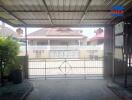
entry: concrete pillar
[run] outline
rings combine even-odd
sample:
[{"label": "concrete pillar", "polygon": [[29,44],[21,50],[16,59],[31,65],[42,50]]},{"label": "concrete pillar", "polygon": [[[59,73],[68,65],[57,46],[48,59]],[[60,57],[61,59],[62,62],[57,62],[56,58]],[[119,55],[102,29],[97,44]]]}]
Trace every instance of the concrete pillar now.
[{"label": "concrete pillar", "polygon": [[28,75],[28,56],[19,56],[20,64],[22,66],[23,76],[24,79],[28,79],[29,78]]},{"label": "concrete pillar", "polygon": [[114,62],[113,57],[113,48],[114,42],[113,44],[114,39],[114,35],[113,26],[112,25],[110,26],[106,26],[104,32],[104,38],[105,36],[104,41],[104,77],[108,79],[111,79],[113,74],[113,66],[114,68],[113,60]]}]

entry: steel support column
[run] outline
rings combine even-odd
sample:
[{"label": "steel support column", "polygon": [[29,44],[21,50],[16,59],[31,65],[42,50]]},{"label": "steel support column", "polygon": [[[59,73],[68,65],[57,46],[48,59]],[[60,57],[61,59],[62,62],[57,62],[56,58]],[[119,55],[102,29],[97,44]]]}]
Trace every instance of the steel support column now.
[{"label": "steel support column", "polygon": [[27,34],[27,27],[25,27],[25,43],[26,41],[25,50],[25,56],[24,60],[25,64],[24,69],[24,73],[25,75],[24,76],[27,80],[29,78],[28,67],[28,47],[27,49],[28,45]]},{"label": "steel support column", "polygon": [[29,55],[28,54],[27,45],[28,45],[27,36],[27,27],[25,27],[25,40],[26,44],[25,49],[25,56]]}]

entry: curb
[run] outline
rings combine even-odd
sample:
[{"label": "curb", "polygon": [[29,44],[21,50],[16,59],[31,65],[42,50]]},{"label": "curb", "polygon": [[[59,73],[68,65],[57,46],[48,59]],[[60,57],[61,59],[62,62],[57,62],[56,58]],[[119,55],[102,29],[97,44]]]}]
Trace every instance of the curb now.
[{"label": "curb", "polygon": [[21,100],[26,100],[27,96],[32,92],[34,88],[33,89],[33,85],[30,81],[29,84],[31,85],[29,89],[24,93],[20,99]]},{"label": "curb", "polygon": [[132,100],[132,96],[130,92],[129,92],[123,88],[119,86],[116,84],[112,83],[108,83],[107,86],[110,90],[114,93],[122,100]]}]

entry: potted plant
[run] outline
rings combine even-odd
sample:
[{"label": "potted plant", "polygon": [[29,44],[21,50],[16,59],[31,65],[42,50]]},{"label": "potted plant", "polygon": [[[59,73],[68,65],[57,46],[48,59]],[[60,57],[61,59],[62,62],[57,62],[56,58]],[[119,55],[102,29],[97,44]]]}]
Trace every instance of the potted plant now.
[{"label": "potted plant", "polygon": [[17,57],[16,62],[14,64],[10,65],[9,69],[10,67],[10,71],[9,78],[13,83],[17,84],[22,82],[23,81],[23,77],[22,66],[21,67],[19,57]]}]

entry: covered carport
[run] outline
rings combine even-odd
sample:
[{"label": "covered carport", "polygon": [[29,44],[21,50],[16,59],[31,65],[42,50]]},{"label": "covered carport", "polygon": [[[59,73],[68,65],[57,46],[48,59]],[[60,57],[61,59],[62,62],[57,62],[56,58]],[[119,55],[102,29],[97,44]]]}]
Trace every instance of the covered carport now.
[{"label": "covered carport", "polygon": [[[112,42],[113,44],[113,39],[112,35],[113,29],[112,25],[114,24],[114,19],[116,18],[111,15],[112,6],[115,5],[120,5],[124,7],[126,12],[130,7],[131,5],[131,0],[121,0],[123,1],[115,0],[32,0],[32,3],[31,0],[1,0],[0,3],[0,19],[4,22],[5,22],[14,27],[25,27],[25,38],[27,38],[27,27],[105,27],[105,42],[104,49],[105,47],[104,58],[105,56],[104,67],[105,65],[104,72],[105,76],[112,75],[112,57],[113,47]],[[26,56],[27,54],[27,46],[26,48]],[[121,19],[123,18],[117,18],[119,19],[117,20]],[[106,63],[110,62],[110,64]]]},{"label": "covered carport", "polygon": [[[130,10],[132,4],[132,0],[121,0],[123,1],[117,0],[1,0],[0,3],[0,19],[4,22],[5,22],[14,27],[25,27],[25,38],[27,41],[27,27],[104,27],[105,29],[104,55],[104,77],[107,79],[114,79],[115,72],[114,61],[114,34],[113,29],[114,31],[114,25],[120,21],[125,20],[122,18],[128,17],[127,15],[131,16],[131,10],[129,11],[129,8]],[[101,100],[111,99],[116,100],[118,100],[117,97],[108,90],[106,88],[102,88],[106,85],[106,82],[103,80],[89,81],[91,80],[85,81],[85,80],[76,82],[67,80],[63,81],[52,80],[52,81],[47,80],[43,81],[38,80],[32,83],[34,84],[36,90],[33,92],[29,98],[37,100],[38,98],[34,98],[34,97],[36,93],[35,91],[37,91],[38,95],[42,95],[46,92],[45,89],[47,89],[47,94],[44,94],[47,100],[49,95],[50,98],[48,99],[52,100],[57,96],[56,100],[62,99],[66,98],[70,100],[77,99],[82,100],[87,99],[96,100],[95,98],[88,98],[87,97],[86,95],[91,93],[95,93],[95,95],[91,96],[95,97],[97,96],[97,100],[101,95],[109,95],[101,97]],[[115,5],[119,5],[124,7],[125,9],[125,17],[113,17],[111,14],[112,6],[114,6]],[[25,77],[28,78],[28,63],[25,69]],[[83,91],[86,92],[81,94],[80,92],[76,93],[77,89],[79,91]],[[86,91],[90,88],[85,88],[87,87],[92,87],[91,91]],[[27,44],[26,47],[26,56],[28,55],[27,50]],[[76,95],[80,95],[78,98],[74,98],[75,96]],[[40,98],[38,99],[43,100],[43,97],[37,96]],[[125,73],[125,83],[126,81],[127,76]],[[101,93],[96,95],[97,91]],[[86,98],[81,98],[85,95],[83,94],[85,94]],[[63,95],[64,98],[63,98],[58,95]],[[69,91],[70,93],[72,89],[72,94],[68,93]],[[55,85],[58,85],[59,82],[60,87]],[[80,90],[82,88],[85,90]],[[100,84],[95,84],[95,83],[99,83]],[[55,94],[56,95],[51,95],[51,94]],[[109,98],[109,97],[113,97],[114,98]],[[102,87],[101,89],[100,87],[101,85]],[[56,91],[52,90],[56,89]],[[127,13],[128,10],[129,12]],[[79,88],[76,87],[81,87]],[[58,93],[63,93],[61,94]],[[67,97],[64,96],[66,95]]]}]

